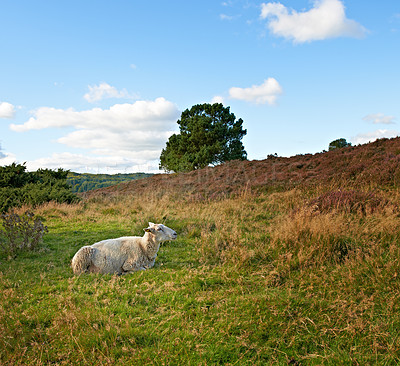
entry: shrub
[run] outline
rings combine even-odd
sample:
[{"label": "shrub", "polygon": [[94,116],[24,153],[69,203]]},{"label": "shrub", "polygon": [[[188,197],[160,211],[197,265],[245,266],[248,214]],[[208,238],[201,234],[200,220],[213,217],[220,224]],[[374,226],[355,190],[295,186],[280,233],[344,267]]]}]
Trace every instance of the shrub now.
[{"label": "shrub", "polygon": [[48,232],[47,228],[38,217],[34,217],[34,214],[30,211],[26,211],[24,215],[19,215],[13,212],[1,215],[2,223],[2,228],[0,231],[0,245],[1,247],[8,257],[14,257],[18,251],[25,250],[32,250],[36,249],[42,240],[44,233]]},{"label": "shrub", "polygon": [[19,165],[15,163],[9,166],[0,167],[0,212],[6,212],[14,207],[19,207],[24,204],[36,206],[46,202],[53,201],[60,203],[71,203],[77,201],[78,197],[72,193],[70,187],[66,181],[68,172],[61,169],[56,170],[40,169],[35,172],[27,172],[25,165]]}]

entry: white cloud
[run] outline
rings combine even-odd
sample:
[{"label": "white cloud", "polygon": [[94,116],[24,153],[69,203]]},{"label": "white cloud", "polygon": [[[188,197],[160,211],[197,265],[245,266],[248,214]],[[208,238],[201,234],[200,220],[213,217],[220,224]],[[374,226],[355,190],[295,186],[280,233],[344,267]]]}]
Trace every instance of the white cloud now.
[{"label": "white cloud", "polygon": [[169,121],[177,117],[177,107],[172,103],[163,98],[158,98],[153,101],[137,101],[133,103],[120,104],[116,104],[107,109],[95,108],[83,111],[77,111],[71,108],[67,109],[57,109],[49,107],[42,107],[32,112],[33,116],[28,121],[21,125],[11,123],[10,128],[17,132],[22,132],[30,130],[37,130],[56,127],[74,127],[78,129],[91,129],[98,130],[104,128],[111,131],[125,132],[134,130],[139,131],[144,129],[157,130],[166,130]]},{"label": "white cloud", "polygon": [[300,12],[288,8],[278,2],[270,3],[263,3],[261,6],[261,19],[268,19],[268,27],[274,35],[283,37],[292,40],[296,43],[301,43],[339,37],[349,37],[360,38],[365,35],[366,29],[356,21],[346,18],[345,9],[344,4],[339,0],[314,0],[314,7],[308,11]]},{"label": "white cloud", "polygon": [[235,17],[231,16],[224,14],[220,14],[220,19],[223,20],[234,20],[232,19]]},{"label": "white cloud", "polygon": [[0,166],[3,166],[13,164],[11,163],[16,162],[16,157],[14,154],[6,152],[4,152],[1,145],[0,146]]},{"label": "white cloud", "polygon": [[218,103],[224,104],[224,98],[221,96],[214,96],[211,101],[211,104]]},{"label": "white cloud", "polygon": [[127,99],[135,99],[135,96],[131,96],[126,89],[119,91],[114,87],[104,82],[98,85],[88,86],[89,92],[84,95],[84,99],[91,103],[105,99],[115,98],[122,99],[120,98]]},{"label": "white cloud", "polygon": [[15,115],[15,108],[12,104],[5,102],[0,102],[0,118],[8,119],[12,119]]},{"label": "white cloud", "polygon": [[230,21],[240,18],[240,15],[234,15],[220,14],[220,19],[224,21]]},{"label": "white cloud", "polygon": [[56,169],[61,167],[75,172],[102,173],[114,174],[124,172],[146,172],[155,173],[159,172],[158,165],[158,160],[146,160],[146,156],[136,159],[131,159],[123,157],[111,156],[91,156],[80,154],[66,153],[56,153],[49,157],[37,159],[26,163],[27,169],[31,171],[37,170],[40,168]]},{"label": "white cloud", "polygon": [[381,113],[378,113],[374,114],[369,114],[362,119],[368,122],[372,122],[374,124],[395,124],[395,117],[393,116],[385,116],[385,115]]},{"label": "white cloud", "polygon": [[380,138],[391,138],[396,137],[400,135],[400,131],[382,129],[378,129],[378,130],[366,133],[362,133],[357,135],[351,139],[351,142],[355,145],[362,144],[375,141],[376,140]]},{"label": "white cloud", "polygon": [[58,142],[74,148],[83,148],[90,149],[94,154],[112,156],[122,156],[131,159],[140,159],[153,160],[159,158],[161,150],[172,133],[172,131],[140,131],[136,130],[123,132],[117,132],[104,129],[94,130],[96,129],[86,129],[75,131],[58,139]]},{"label": "white cloud", "polygon": [[11,164],[17,161],[16,157],[14,154],[0,151],[0,166],[10,165]]},{"label": "white cloud", "polygon": [[[84,111],[76,111],[72,109],[59,109],[44,107],[33,112],[33,117],[22,125],[12,124],[11,129],[17,132],[50,128],[73,127],[74,131],[70,132],[56,141],[73,148],[89,149],[90,153],[97,156],[91,160],[95,166],[100,160],[104,166],[116,165],[123,166],[127,165],[132,166],[147,164],[158,159],[162,149],[169,137],[176,129],[176,122],[179,117],[179,112],[175,104],[163,98],[158,98],[153,101],[137,101],[131,104],[117,104],[107,109],[96,108]],[[67,162],[59,159],[69,159],[71,155],[55,155],[54,160],[59,167],[62,162],[64,167],[69,169]],[[71,158],[71,164],[75,166],[82,160],[82,166],[90,164],[81,158],[76,162]],[[49,160],[36,160],[37,165],[44,164],[49,168]]]},{"label": "white cloud", "polygon": [[252,102],[259,104],[263,104],[267,103],[271,105],[275,104],[278,96],[282,94],[283,92],[282,88],[276,79],[272,78],[268,78],[260,85],[254,85],[250,87],[246,88],[233,87],[229,89],[229,94],[230,98]]}]

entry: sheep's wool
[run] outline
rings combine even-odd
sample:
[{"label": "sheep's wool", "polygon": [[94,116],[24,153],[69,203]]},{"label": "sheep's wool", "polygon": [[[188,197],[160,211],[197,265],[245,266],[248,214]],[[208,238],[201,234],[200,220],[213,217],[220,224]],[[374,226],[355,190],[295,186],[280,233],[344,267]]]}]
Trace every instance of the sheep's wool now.
[{"label": "sheep's wool", "polygon": [[153,267],[161,242],[176,239],[177,233],[173,230],[162,224],[155,224],[150,222],[148,228],[144,229],[145,233],[143,237],[131,236],[123,237],[115,239],[107,239],[79,249],[72,259],[72,268],[75,276],[87,272],[92,273],[111,273],[124,274]]}]

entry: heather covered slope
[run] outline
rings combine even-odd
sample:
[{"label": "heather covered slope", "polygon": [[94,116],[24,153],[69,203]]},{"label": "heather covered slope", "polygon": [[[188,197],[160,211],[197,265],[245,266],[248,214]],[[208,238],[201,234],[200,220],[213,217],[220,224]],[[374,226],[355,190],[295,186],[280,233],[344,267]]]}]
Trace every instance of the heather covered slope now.
[{"label": "heather covered slope", "polygon": [[307,184],[332,183],[356,186],[368,184],[372,187],[377,186],[385,186],[396,187],[400,182],[400,137],[391,139],[380,139],[373,143],[353,147],[349,147],[323,153],[300,155],[288,158],[272,156],[268,159],[257,161],[232,161],[216,167],[210,167],[188,173],[174,174],[169,175],[159,174],[143,180],[130,182],[89,192],[86,197],[95,197],[100,195],[139,194],[151,191],[157,194],[169,193],[182,195],[188,198],[196,199],[222,197],[247,191],[262,190],[269,187],[280,186],[290,187],[303,183]]}]

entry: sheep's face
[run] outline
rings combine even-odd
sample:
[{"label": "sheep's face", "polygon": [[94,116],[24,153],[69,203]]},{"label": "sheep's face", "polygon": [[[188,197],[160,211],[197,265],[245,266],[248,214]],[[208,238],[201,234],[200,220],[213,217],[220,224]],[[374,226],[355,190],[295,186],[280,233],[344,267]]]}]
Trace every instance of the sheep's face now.
[{"label": "sheep's face", "polygon": [[156,236],[157,240],[157,241],[161,242],[170,240],[174,240],[177,238],[177,234],[175,231],[168,227],[162,224],[158,224],[150,223],[149,221],[149,227],[145,229],[144,228],[145,232],[147,232],[151,233]]}]

